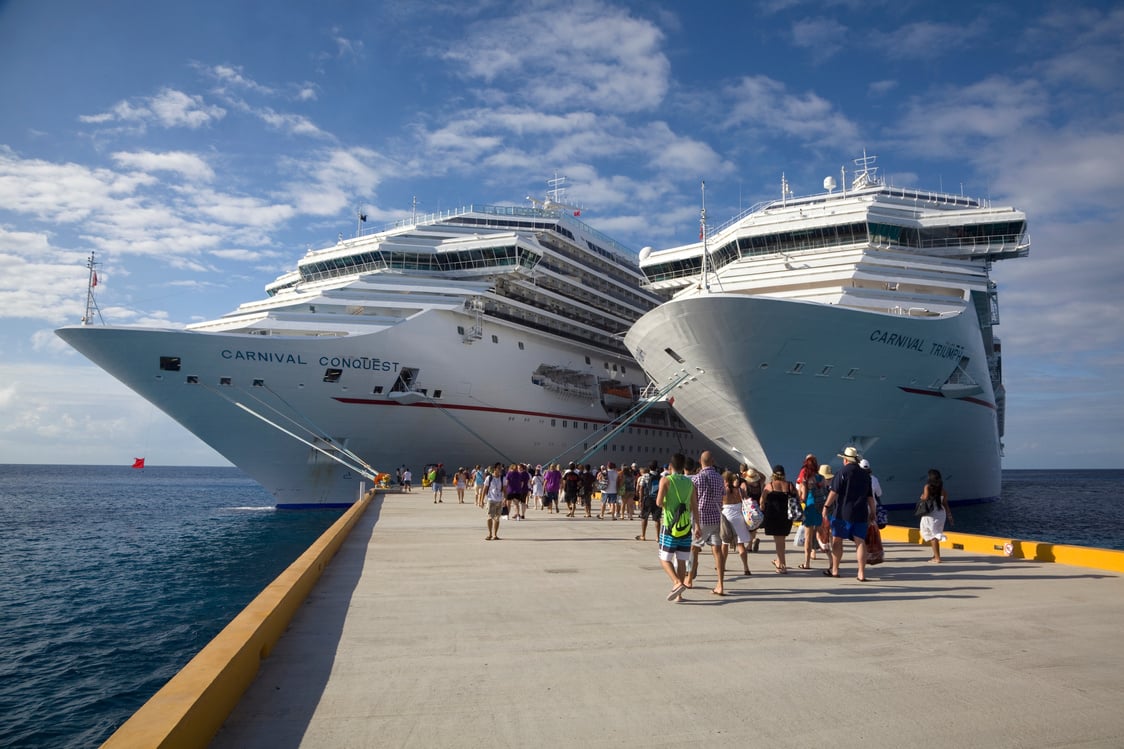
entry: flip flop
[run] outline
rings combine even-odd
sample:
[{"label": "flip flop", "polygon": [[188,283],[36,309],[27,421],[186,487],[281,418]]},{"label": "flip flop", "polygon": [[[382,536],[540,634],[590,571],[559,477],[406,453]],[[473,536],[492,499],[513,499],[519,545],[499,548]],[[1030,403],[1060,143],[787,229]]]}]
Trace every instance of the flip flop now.
[{"label": "flip flop", "polygon": [[681,583],[672,589],[670,593],[666,596],[668,601],[673,601],[678,597],[686,590],[686,586]]},{"label": "flip flop", "polygon": [[836,573],[834,574],[829,570],[831,569],[825,569],[822,574],[825,576],[838,578],[840,575]]},{"label": "flip flop", "polygon": [[811,565],[799,564],[798,567],[799,569],[806,570],[812,569]]},{"label": "flip flop", "polygon": [[776,560],[773,560],[773,565],[778,575],[779,574],[787,574],[787,568],[782,568]]},{"label": "flip flop", "polygon": [[868,578],[860,578],[856,577],[857,581],[862,582],[867,582],[871,580]]},{"label": "flip flop", "polygon": [[715,590],[712,589],[711,592],[713,595],[718,596],[725,597],[727,594],[724,592],[719,592]]}]

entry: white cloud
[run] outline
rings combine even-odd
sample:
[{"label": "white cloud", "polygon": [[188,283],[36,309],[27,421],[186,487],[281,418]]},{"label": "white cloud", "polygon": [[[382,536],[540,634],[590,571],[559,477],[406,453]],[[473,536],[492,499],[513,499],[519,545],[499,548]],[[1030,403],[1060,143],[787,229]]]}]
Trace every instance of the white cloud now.
[{"label": "white cloud", "polygon": [[171,171],[192,180],[209,181],[214,178],[214,171],[206,160],[194,154],[181,151],[174,151],[159,153],[147,151],[119,152],[112,154],[112,159],[119,165],[127,169],[133,169],[144,172],[159,171]]},{"label": "white cloud", "polygon": [[95,115],[81,115],[79,121],[90,124],[104,124],[112,122],[147,124],[157,124],[166,128],[183,127],[194,129],[208,125],[223,118],[226,113],[222,107],[207,105],[202,96],[189,94],[166,87],[155,96],[139,98],[136,104],[125,101],[118,102],[107,112]]},{"label": "white cloud", "polygon": [[813,92],[791,94],[784,83],[763,75],[745,76],[735,83],[726,87],[724,94],[730,102],[729,112],[723,124],[728,129],[747,128],[759,136],[791,137],[801,141],[844,148],[853,147],[859,140],[858,126],[835,108],[833,103]]},{"label": "white cloud", "polygon": [[469,26],[464,38],[453,43],[445,56],[463,69],[465,75],[487,84],[502,83],[502,89],[515,100],[549,111],[587,108],[617,112],[632,112],[652,109],[664,99],[669,85],[670,63],[660,48],[664,33],[649,21],[632,15],[627,10],[594,0],[561,3],[540,3],[532,13],[508,13],[506,8],[501,16],[487,18]]},{"label": "white cloud", "polygon": [[846,26],[833,19],[822,17],[816,18],[806,18],[794,23],[792,27],[792,35],[794,46],[810,50],[813,61],[818,63],[827,60],[845,47],[848,42],[849,31]]}]

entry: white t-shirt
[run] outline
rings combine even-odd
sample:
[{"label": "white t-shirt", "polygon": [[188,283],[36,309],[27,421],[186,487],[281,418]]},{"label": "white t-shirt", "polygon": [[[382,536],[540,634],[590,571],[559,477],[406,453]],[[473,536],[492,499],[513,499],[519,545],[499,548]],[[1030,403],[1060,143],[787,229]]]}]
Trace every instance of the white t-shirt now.
[{"label": "white t-shirt", "polygon": [[618,487],[619,471],[615,469],[608,469],[606,473],[606,484],[605,493],[610,494],[618,494]]},{"label": "white t-shirt", "polygon": [[485,478],[485,488],[487,500],[494,503],[498,503],[504,501],[504,480],[502,476],[498,477],[493,475]]}]

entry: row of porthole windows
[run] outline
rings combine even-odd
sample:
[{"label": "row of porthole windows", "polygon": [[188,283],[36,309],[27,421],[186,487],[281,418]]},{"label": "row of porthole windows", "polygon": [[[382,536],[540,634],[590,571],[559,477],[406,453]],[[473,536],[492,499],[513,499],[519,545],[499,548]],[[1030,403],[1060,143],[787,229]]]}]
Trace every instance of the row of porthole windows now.
[{"label": "row of porthole windows", "polygon": [[[603,364],[605,369],[623,374],[627,373],[627,369],[625,365],[604,361]],[[466,333],[464,326],[457,326],[457,334],[463,337]],[[490,336],[492,341],[495,345],[499,343],[499,336],[494,334]],[[518,350],[525,350],[525,344],[521,341],[517,341]],[[585,360],[586,365],[592,366],[591,358],[586,355]]]}]

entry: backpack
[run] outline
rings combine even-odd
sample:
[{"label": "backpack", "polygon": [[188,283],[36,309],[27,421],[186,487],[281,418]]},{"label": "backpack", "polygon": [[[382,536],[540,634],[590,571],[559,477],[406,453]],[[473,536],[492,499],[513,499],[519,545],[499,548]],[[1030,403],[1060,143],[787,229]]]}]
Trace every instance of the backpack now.
[{"label": "backpack", "polygon": [[657,475],[650,473],[649,472],[647,480],[647,497],[653,500],[657,499],[659,488],[659,479]]},{"label": "backpack", "polygon": [[[673,518],[665,508],[664,517],[666,530],[673,538],[683,538],[689,536],[692,531],[692,519],[689,502],[679,501],[676,513]],[[669,489],[675,493],[675,499],[679,500],[678,488],[675,483],[669,480]],[[650,482],[658,485],[658,482]]]}]

